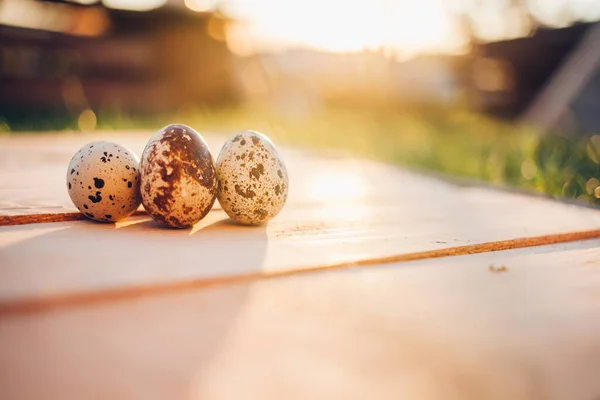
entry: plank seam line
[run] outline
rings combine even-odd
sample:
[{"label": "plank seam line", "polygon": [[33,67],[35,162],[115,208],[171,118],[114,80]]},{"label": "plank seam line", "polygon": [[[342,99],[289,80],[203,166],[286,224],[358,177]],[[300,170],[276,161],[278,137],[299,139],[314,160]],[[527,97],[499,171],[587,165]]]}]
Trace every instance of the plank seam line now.
[{"label": "plank seam line", "polygon": [[[68,222],[84,220],[88,220],[88,218],[83,214],[79,212],[63,212],[59,213],[41,213],[17,215],[0,215],[0,226],[13,226],[46,223],[51,223]],[[135,216],[150,216],[144,209],[140,210],[136,210],[130,217]],[[221,209],[214,206],[212,210],[219,210]]]},{"label": "plank seam line", "polygon": [[[63,213],[43,213],[20,215],[0,215],[0,226],[11,226],[32,224],[45,223],[68,222],[73,221],[84,220],[88,219],[80,212],[65,212]],[[145,210],[137,210],[130,216],[148,215]]]},{"label": "plank seam line", "polygon": [[133,299],[142,297],[230,284],[236,284],[322,271],[328,271],[356,267],[365,267],[421,260],[482,253],[579,241],[600,238],[600,229],[591,230],[488,242],[483,243],[401,254],[325,265],[278,271],[250,273],[209,279],[202,279],[150,284],[145,285],[88,292],[79,292],[65,293],[4,301],[0,301],[0,317],[9,315],[34,313],[111,301]]}]

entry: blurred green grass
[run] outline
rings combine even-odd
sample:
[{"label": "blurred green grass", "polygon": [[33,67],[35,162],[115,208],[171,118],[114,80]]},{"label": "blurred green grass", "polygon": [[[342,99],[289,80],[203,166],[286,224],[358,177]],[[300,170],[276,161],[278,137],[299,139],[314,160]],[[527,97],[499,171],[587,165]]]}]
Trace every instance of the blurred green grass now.
[{"label": "blurred green grass", "polygon": [[373,109],[351,108],[329,108],[301,115],[253,108],[210,111],[181,115],[180,119],[201,130],[234,132],[241,129],[254,129],[264,132],[278,142],[300,146],[347,150],[351,153],[410,167],[489,182],[493,184],[516,187],[543,193],[556,198],[575,200],[590,205],[600,205],[600,136],[572,137],[556,134],[540,134],[530,129],[485,117],[469,111],[422,106],[402,109],[382,108]]},{"label": "blurred green grass", "polygon": [[[330,107],[302,112],[256,106],[213,109],[185,109],[175,114],[138,118],[123,114],[98,113],[98,129],[156,129],[173,122],[185,123],[200,131],[229,132],[250,129],[261,131],[278,143],[307,147],[345,150],[354,154],[419,169],[490,182],[497,185],[510,186],[543,193],[556,198],[568,199],[596,206],[600,205],[600,136],[587,136],[579,137],[556,134],[540,134],[532,130],[513,124],[496,120],[466,110],[424,106],[397,108],[380,106],[371,108],[357,107]],[[26,118],[19,124],[3,121],[14,130],[78,129],[76,119],[54,118],[50,115],[36,122]]]}]

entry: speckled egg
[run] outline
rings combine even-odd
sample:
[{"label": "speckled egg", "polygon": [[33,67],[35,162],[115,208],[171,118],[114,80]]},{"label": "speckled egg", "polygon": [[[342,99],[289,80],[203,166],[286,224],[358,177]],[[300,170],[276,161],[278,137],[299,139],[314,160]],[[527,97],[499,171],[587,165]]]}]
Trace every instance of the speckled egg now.
[{"label": "speckled egg", "polygon": [[228,140],[223,147],[216,162],[219,183],[218,200],[225,212],[234,220],[240,223],[254,225],[264,223],[277,215],[284,206],[288,191],[288,177],[286,168],[283,161],[271,141],[264,135],[254,131],[245,131],[235,135]]},{"label": "speckled egg", "polygon": [[132,214],[140,206],[139,182],[138,177],[139,159],[137,155],[127,148],[115,143],[106,141],[98,141],[87,144],[74,155],[69,164],[66,177],[68,193],[75,206],[90,219],[103,222],[112,222],[121,220]]},{"label": "speckled egg", "polygon": [[154,220],[161,224],[176,228],[183,228],[192,226],[204,217],[211,209],[216,198],[217,180],[214,162],[208,147],[202,136],[189,126],[178,124],[173,124],[160,129],[149,141],[142,155],[140,165],[141,196],[144,207]]}]

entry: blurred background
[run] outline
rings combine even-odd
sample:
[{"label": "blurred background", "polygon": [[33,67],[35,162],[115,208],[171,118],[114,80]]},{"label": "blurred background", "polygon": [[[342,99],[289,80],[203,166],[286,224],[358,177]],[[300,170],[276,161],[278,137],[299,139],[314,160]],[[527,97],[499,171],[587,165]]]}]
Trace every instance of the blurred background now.
[{"label": "blurred background", "polygon": [[97,129],[157,129],[170,122],[186,123],[199,130],[230,132],[254,128],[286,144],[338,149],[420,169],[518,187],[593,205],[600,204],[600,26],[600,0],[76,0],[0,0],[0,133],[19,134],[23,131],[89,131]]}]

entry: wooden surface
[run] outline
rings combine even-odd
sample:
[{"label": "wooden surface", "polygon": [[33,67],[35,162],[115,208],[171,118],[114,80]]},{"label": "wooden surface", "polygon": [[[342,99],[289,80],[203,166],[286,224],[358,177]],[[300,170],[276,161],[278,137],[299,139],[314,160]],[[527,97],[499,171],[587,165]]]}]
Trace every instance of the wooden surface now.
[{"label": "wooden surface", "polygon": [[[265,227],[244,227],[232,224],[218,206],[190,231],[161,229],[142,213],[118,224],[99,224],[83,220],[0,226],[0,399],[72,399],[86,398],[143,399],[418,398],[422,399],[507,398],[591,399],[600,397],[600,310],[598,261],[600,238],[600,211],[543,199],[473,187],[461,187],[385,165],[338,155],[283,149],[290,173],[290,198],[282,213]],[[43,218],[76,218],[64,187],[65,166],[79,147],[97,138],[116,140],[140,154],[150,132],[121,134],[101,132],[93,135],[49,135],[0,138],[0,217],[26,222],[31,214]],[[214,155],[227,137],[207,134]]]},{"label": "wooden surface", "polygon": [[[572,244],[395,264],[369,268],[341,270],[223,286],[57,310],[51,312],[11,316],[0,319],[0,386],[7,399],[241,399],[390,399],[407,398],[430,399],[596,399],[600,391],[600,299],[599,240]],[[490,265],[507,267],[505,272],[490,272]]]}]

